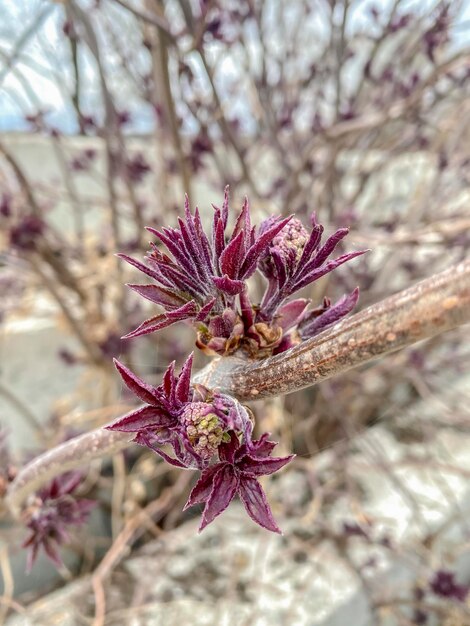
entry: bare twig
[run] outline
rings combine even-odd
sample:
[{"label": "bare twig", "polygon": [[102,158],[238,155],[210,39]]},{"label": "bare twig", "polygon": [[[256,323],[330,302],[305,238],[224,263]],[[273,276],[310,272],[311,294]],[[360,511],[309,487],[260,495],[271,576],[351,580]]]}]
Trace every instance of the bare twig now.
[{"label": "bare twig", "polygon": [[170,27],[167,21],[163,16],[158,14],[153,10],[151,13],[140,8],[132,6],[123,0],[114,0],[114,2],[129,11],[143,21],[156,27],[165,34],[172,43],[175,43],[175,39],[171,32]]},{"label": "bare twig", "polygon": [[42,270],[38,265],[34,265],[31,261],[31,267],[36,274],[40,277],[42,282],[59,306],[64,316],[88,355],[92,363],[98,366],[102,366],[106,365],[102,355],[96,345],[90,341],[80,323],[75,317],[70,308],[60,294],[54,283]]},{"label": "bare twig", "polygon": [[[392,121],[399,120],[408,112],[418,105],[427,89],[435,84],[441,76],[451,71],[455,71],[468,63],[470,51],[466,49],[457,53],[446,61],[436,67],[424,81],[413,92],[410,96],[394,102],[385,110],[375,111],[356,117],[350,120],[342,120],[325,129],[323,137],[330,141],[343,140],[348,137],[381,127]],[[296,185],[300,174],[303,170],[314,149],[318,147],[318,138],[315,134],[307,143],[297,166],[291,173],[292,185]]]},{"label": "bare twig", "polygon": [[6,399],[8,403],[14,407],[19,415],[21,415],[38,436],[42,438],[42,426],[27,404],[22,401],[11,389],[0,380],[0,396],[2,396]]},{"label": "bare twig", "polygon": [[14,590],[14,581],[9,554],[9,549],[5,544],[0,547],[0,569],[4,583],[4,591],[1,599],[3,600],[0,604],[0,623],[4,624],[4,621],[7,616],[9,608],[13,600]]},{"label": "bare twig", "polygon": [[76,187],[75,182],[68,164],[61,140],[59,136],[52,135],[51,141],[56,157],[59,166],[62,174],[62,178],[70,201],[73,213],[76,238],[80,247],[82,248],[85,234],[84,217],[84,206]]},{"label": "bare twig", "polygon": [[92,626],[103,626],[105,620],[106,602],[103,583],[125,554],[126,550],[131,546],[134,541],[144,533],[146,529],[145,522],[149,517],[153,519],[159,518],[171,508],[182,492],[186,490],[191,479],[190,474],[184,473],[179,476],[175,484],[165,490],[158,499],[151,502],[143,509],[139,511],[129,519],[107,553],[94,572],[92,578],[92,584],[95,600],[95,615]]},{"label": "bare twig", "polygon": [[129,433],[112,432],[100,428],[71,439],[37,457],[23,468],[11,484],[7,494],[6,503],[12,513],[16,515],[22,503],[28,495],[34,492],[57,475],[89,463],[90,461],[114,454],[127,447],[130,439]]},{"label": "bare twig", "polygon": [[165,33],[159,30],[154,34],[157,40],[156,45],[152,50],[153,72],[156,87],[161,95],[160,97],[163,107],[165,116],[171,135],[174,148],[177,158],[183,186],[183,191],[191,197],[191,177],[188,165],[184,153],[176,109],[175,100],[172,92],[169,68],[168,40]]},{"label": "bare twig", "polygon": [[20,57],[22,51],[29,43],[39,29],[52,12],[54,9],[53,5],[46,5],[37,15],[31,24],[29,24],[17,40],[15,47],[0,73],[0,86],[11,69]]},{"label": "bare twig", "polygon": [[27,200],[32,214],[39,216],[41,212],[37,201],[34,195],[31,187],[22,169],[19,165],[17,161],[4,145],[0,143],[0,152],[6,160],[12,169]]}]

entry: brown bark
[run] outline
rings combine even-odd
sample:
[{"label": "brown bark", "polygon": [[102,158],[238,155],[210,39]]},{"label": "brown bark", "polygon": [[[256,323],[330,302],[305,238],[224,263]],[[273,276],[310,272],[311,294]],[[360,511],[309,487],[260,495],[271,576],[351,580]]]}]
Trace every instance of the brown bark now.
[{"label": "brown bark", "polygon": [[246,400],[290,393],[317,383],[382,356],[461,325],[470,322],[470,260],[467,260],[386,299],[346,319],[320,334],[279,355],[252,363],[242,362],[238,359],[223,359],[224,363],[214,361],[206,371],[195,377],[209,387],[217,387],[241,400]]}]

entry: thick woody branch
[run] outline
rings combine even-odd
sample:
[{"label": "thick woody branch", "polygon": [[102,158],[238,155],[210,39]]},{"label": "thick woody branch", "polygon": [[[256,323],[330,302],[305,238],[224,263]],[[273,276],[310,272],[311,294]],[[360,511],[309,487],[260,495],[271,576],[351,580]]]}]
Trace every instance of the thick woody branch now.
[{"label": "thick woody branch", "polygon": [[[195,381],[212,388],[216,387],[242,400],[281,395],[310,386],[382,356],[461,325],[470,322],[470,260],[467,260],[378,303],[341,322],[317,336],[279,355],[257,362],[250,362],[237,358],[216,358],[210,365],[195,376]],[[13,514],[17,513],[23,501],[41,486],[60,473],[83,465],[94,459],[111,455],[129,445],[129,433],[119,433],[99,429],[71,440],[37,458],[24,468],[10,486],[6,498],[6,504]]]},{"label": "thick woody branch", "polygon": [[469,259],[367,308],[359,313],[344,320],[315,337],[279,355],[257,362],[243,365],[239,362],[227,363],[223,368],[214,364],[204,377],[204,384],[210,387],[218,387],[242,400],[254,399],[290,393],[325,380],[382,356],[461,325],[470,322],[470,260]]}]

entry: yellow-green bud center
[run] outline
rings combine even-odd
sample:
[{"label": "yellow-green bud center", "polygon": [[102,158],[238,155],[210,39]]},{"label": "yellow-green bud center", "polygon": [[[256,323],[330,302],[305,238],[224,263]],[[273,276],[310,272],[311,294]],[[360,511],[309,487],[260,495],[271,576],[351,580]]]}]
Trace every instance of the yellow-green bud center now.
[{"label": "yellow-green bud center", "polygon": [[183,420],[186,427],[186,433],[190,443],[196,453],[205,458],[210,458],[216,451],[221,442],[224,440],[224,429],[218,416],[210,411],[211,406],[206,403],[200,402],[188,404],[183,413]]}]

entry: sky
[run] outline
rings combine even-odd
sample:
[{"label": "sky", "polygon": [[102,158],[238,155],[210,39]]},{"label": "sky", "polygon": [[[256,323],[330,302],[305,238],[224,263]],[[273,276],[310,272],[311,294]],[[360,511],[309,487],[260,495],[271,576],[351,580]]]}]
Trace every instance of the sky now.
[{"label": "sky", "polygon": [[[63,62],[65,51],[61,29],[65,18],[62,3],[49,0],[0,0],[0,117],[0,131],[25,130],[29,127],[24,121],[24,112],[33,112],[37,107],[50,112],[48,120],[66,132],[74,132],[73,114],[63,94],[71,80],[71,76],[66,74],[71,64]],[[454,45],[458,47],[470,47],[470,0],[463,0],[462,8],[455,32]],[[141,104],[138,114],[134,119],[134,131],[145,131],[152,123],[152,112]],[[383,3],[389,5],[391,0],[355,0],[356,10],[355,19],[362,20],[371,4]],[[431,0],[403,0],[403,10],[421,8],[434,4]],[[93,63],[85,58],[81,61],[90,86],[95,83],[96,75]],[[126,27],[127,14],[119,9],[114,9],[122,27]],[[90,89],[88,106],[93,109],[95,93]],[[126,85],[118,89],[126,102]],[[85,7],[94,0],[81,0],[81,5]],[[14,54],[19,42],[23,42],[20,53]],[[13,56],[15,62],[9,66],[5,62]],[[226,59],[228,74],[232,60]],[[111,0],[102,0],[103,4],[111,5]],[[37,22],[41,26],[31,35]]]}]

